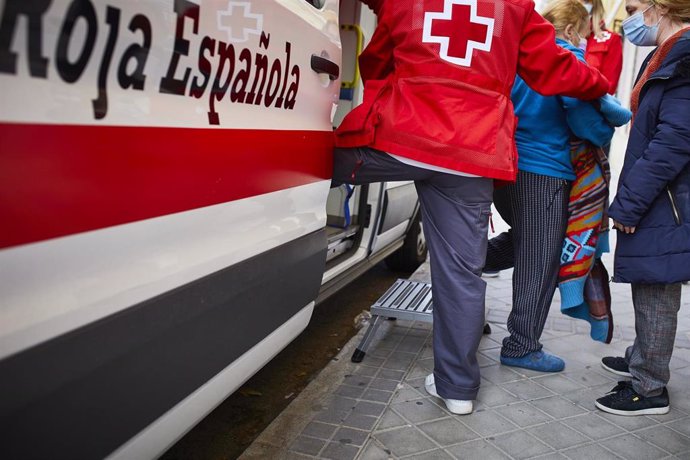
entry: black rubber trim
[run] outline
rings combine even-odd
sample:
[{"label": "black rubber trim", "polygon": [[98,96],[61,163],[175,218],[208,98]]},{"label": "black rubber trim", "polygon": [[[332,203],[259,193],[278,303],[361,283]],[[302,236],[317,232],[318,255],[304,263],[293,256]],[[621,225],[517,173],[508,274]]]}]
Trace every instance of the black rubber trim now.
[{"label": "black rubber trim", "polygon": [[101,458],[109,454],[227,366],[317,297],[325,264],[326,240],[325,230],[320,230],[255,257],[10,357],[0,362],[0,456],[4,459],[72,459]]}]

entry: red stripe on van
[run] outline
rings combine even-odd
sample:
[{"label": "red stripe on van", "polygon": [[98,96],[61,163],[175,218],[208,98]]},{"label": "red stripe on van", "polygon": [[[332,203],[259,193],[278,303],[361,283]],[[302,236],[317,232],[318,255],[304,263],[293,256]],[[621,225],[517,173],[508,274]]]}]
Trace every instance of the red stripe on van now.
[{"label": "red stripe on van", "polygon": [[328,131],[243,130],[14,124],[0,123],[0,248],[33,242],[155,217],[245,198],[311,183],[331,177],[333,134]]}]

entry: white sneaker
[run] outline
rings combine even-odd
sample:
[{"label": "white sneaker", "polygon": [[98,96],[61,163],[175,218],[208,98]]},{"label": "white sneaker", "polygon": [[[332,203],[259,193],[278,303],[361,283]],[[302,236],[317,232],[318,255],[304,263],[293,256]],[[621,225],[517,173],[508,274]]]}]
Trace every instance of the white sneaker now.
[{"label": "white sneaker", "polygon": [[425,380],[425,388],[428,393],[433,396],[443,400],[447,408],[452,414],[463,415],[472,413],[473,409],[473,400],[461,400],[440,398],[436,390],[435,382],[433,373],[427,376]]}]

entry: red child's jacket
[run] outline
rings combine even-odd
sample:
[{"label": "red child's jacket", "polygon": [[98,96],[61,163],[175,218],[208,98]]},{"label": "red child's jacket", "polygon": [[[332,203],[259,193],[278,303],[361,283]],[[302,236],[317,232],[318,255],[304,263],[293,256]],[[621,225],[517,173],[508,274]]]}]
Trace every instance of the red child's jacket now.
[{"label": "red child's jacket", "polygon": [[584,99],[594,99],[605,94],[609,86],[608,81],[597,71],[578,61],[572,53],[557,46],[553,26],[536,13],[532,0],[364,0],[378,15],[378,26],[369,44],[360,57],[361,74],[365,84],[363,103],[348,114],[336,132],[336,145],[340,147],[368,146],[428,164],[485,177],[513,181],[517,171],[517,153],[514,141],[516,120],[510,98],[511,89],[517,72],[534,90],[546,95],[563,94]]}]

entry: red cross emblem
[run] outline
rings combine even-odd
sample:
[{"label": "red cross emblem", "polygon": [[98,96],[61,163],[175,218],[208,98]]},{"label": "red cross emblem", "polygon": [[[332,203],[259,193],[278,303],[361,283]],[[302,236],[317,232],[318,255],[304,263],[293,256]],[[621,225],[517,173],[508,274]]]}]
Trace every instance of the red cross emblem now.
[{"label": "red cross emblem", "polygon": [[440,45],[440,57],[445,60],[454,64],[470,67],[474,50],[490,51],[492,42],[494,19],[477,15],[477,0],[445,0],[443,12],[427,12],[424,17],[423,38],[423,43],[436,43]]}]

